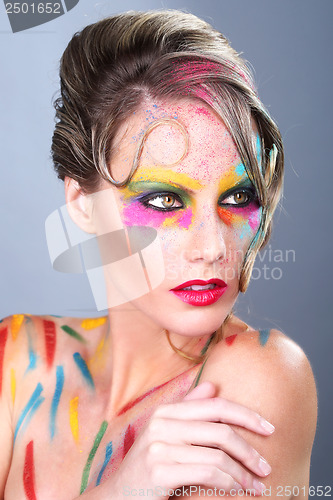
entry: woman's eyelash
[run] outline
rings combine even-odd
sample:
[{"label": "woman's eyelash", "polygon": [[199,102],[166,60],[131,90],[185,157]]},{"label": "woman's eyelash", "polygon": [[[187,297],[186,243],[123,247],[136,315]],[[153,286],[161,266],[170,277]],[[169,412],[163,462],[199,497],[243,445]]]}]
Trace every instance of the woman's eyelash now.
[{"label": "woman's eyelash", "polygon": [[[166,212],[177,210],[184,208],[184,204],[180,197],[176,194],[171,192],[157,192],[159,193],[150,194],[139,198],[140,203],[141,203],[146,207],[154,210],[161,211],[168,211]],[[158,200],[155,205],[150,202],[160,199],[159,203]],[[179,205],[174,206],[175,202]],[[167,206],[169,202],[171,206]]]},{"label": "woman's eyelash", "polygon": [[[237,189],[232,192],[229,193],[219,200],[219,204],[221,205],[232,206],[239,206],[243,207],[248,205],[250,203],[258,199],[257,195],[254,189],[248,188],[244,188],[240,189]],[[234,203],[227,203],[224,201],[228,199],[235,196],[240,193],[241,194],[246,194],[247,196],[247,200],[239,203],[236,202]]]}]

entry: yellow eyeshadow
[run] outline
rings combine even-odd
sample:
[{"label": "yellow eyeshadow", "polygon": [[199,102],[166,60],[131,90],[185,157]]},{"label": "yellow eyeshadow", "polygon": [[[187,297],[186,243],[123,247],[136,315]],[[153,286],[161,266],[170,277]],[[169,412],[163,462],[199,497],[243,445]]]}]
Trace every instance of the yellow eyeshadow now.
[{"label": "yellow eyeshadow", "polygon": [[203,184],[184,173],[177,173],[172,170],[164,168],[153,168],[140,168],[134,175],[131,180],[131,182],[140,182],[144,181],[151,182],[165,182],[165,183],[178,185],[192,190],[197,190],[202,189]]}]

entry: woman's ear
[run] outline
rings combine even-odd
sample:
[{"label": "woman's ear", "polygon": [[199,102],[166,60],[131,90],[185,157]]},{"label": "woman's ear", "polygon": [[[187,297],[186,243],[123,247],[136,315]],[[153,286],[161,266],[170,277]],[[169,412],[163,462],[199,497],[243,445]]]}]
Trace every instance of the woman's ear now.
[{"label": "woman's ear", "polygon": [[96,233],[94,226],[92,217],[93,211],[93,197],[84,193],[78,182],[71,178],[66,176],[64,180],[66,205],[69,215],[74,222],[79,228],[88,233]]}]

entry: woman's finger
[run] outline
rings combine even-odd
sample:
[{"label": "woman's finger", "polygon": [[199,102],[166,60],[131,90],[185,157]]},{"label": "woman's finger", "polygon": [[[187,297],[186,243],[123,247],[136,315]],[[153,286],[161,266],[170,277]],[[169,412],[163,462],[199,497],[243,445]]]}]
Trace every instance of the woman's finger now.
[{"label": "woman's finger", "polygon": [[216,388],[213,383],[209,382],[210,381],[205,381],[197,386],[182,399],[185,401],[194,400],[198,399],[207,398],[213,397],[216,393]]},{"label": "woman's finger", "polygon": [[223,451],[215,448],[209,448],[201,446],[177,445],[172,445],[162,442],[157,442],[150,446],[150,458],[153,463],[162,462],[168,464],[196,464],[209,465],[213,467],[217,467],[237,481],[245,489],[249,489],[256,488],[258,482],[249,471],[242,466]]},{"label": "woman's finger", "polygon": [[157,442],[161,442],[178,445],[184,444],[201,446],[211,448],[217,448],[228,454],[232,458],[237,460],[245,466],[249,470],[260,476],[267,476],[271,471],[270,467],[263,457],[243,438],[238,434],[228,425],[219,423],[209,422],[187,421],[185,426],[181,421],[174,419],[160,418],[156,418],[151,422],[149,439],[151,444]]},{"label": "woman's finger", "polygon": [[[163,417],[180,420],[195,420],[226,423],[240,426],[248,429],[254,432],[265,435],[270,435],[274,430],[274,426],[256,412],[244,406],[220,397],[201,398],[200,401],[196,401],[194,391],[187,396],[192,395],[193,399],[188,399],[177,403],[161,405],[155,410],[154,415],[157,417]],[[208,387],[200,389],[208,391]]]}]

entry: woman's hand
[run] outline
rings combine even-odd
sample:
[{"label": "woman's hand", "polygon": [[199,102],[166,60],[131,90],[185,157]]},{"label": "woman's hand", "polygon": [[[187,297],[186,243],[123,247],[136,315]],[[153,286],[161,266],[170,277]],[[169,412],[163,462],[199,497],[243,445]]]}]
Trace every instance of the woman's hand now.
[{"label": "woman's hand", "polygon": [[181,402],[162,405],[157,408],[129,451],[117,472],[111,476],[107,482],[114,498],[123,498],[124,494],[130,495],[131,489],[142,490],[154,490],[156,497],[169,499],[168,490],[174,490],[182,486],[201,485],[211,488],[224,489],[227,493],[232,489],[254,489],[260,494],[262,487],[251,473],[264,477],[270,473],[270,467],[254,448],[250,445],[231,428],[229,424],[240,426],[265,436],[270,435],[275,428],[255,412],[243,406],[219,397],[215,397],[215,386],[209,382],[204,382],[191,391]]}]

